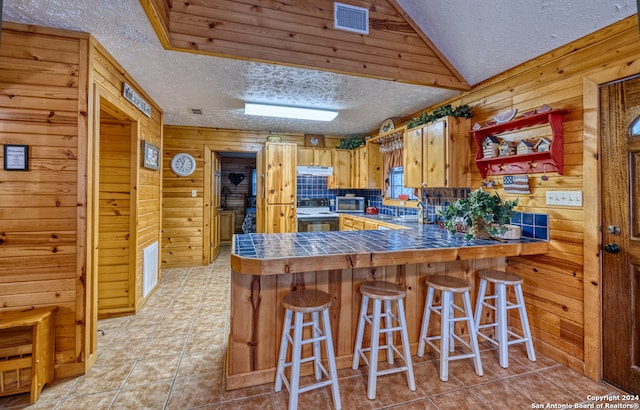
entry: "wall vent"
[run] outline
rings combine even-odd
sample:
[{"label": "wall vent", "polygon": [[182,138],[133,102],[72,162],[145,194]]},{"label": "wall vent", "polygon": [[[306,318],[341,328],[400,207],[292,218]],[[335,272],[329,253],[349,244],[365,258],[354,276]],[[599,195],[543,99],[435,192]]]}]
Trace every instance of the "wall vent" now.
[{"label": "wall vent", "polygon": [[334,28],[364,34],[369,34],[369,24],[368,9],[360,7],[334,2]]},{"label": "wall vent", "polygon": [[143,268],[142,289],[143,287],[142,298],[146,297],[157,284],[158,280],[159,266],[159,247],[157,241],[143,249]]},{"label": "wall vent", "polygon": [[203,115],[203,110],[201,109],[192,108],[190,109],[192,113],[192,114],[197,115]]}]

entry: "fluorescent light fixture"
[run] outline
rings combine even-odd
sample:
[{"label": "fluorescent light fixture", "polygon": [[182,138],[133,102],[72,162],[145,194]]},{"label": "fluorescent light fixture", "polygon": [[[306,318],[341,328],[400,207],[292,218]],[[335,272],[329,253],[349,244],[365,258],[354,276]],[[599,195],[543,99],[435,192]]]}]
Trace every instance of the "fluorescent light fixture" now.
[{"label": "fluorescent light fixture", "polygon": [[272,117],[289,118],[322,121],[331,121],[338,116],[338,112],[336,111],[325,110],[306,108],[294,107],[251,103],[245,102],[245,114],[250,115],[268,116]]}]

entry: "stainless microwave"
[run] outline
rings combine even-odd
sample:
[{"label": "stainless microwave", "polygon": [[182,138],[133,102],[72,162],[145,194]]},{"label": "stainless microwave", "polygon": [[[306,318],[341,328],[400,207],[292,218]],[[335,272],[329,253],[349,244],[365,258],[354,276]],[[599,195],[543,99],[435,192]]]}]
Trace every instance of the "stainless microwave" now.
[{"label": "stainless microwave", "polygon": [[336,208],[336,212],[365,212],[366,202],[365,197],[345,196],[339,196],[335,198]]}]

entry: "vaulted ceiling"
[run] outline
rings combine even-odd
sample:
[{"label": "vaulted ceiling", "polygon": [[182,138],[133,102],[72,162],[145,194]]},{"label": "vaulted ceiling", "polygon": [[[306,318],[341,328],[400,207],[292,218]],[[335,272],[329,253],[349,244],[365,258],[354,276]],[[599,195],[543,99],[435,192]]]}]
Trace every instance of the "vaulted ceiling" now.
[{"label": "vaulted ceiling", "polygon": [[[113,55],[164,110],[166,124],[269,131],[345,135],[370,132],[388,117],[404,117],[450,98],[467,87],[638,12],[634,0],[345,0],[340,2],[369,8],[370,33],[364,35],[333,29],[333,1],[322,0],[4,0],[3,20],[90,32]],[[243,112],[244,101],[336,109],[341,113],[330,123],[246,116]],[[191,108],[202,109],[203,115],[192,114]]]},{"label": "vaulted ceiling", "polygon": [[334,0],[317,0],[312,2],[267,0],[261,1],[195,0],[183,1],[149,0],[141,2],[165,47],[181,51],[188,51],[230,58],[235,58],[343,73],[394,81],[461,90],[468,89],[469,85],[433,45],[395,0],[350,0],[349,5],[368,10],[368,33],[364,34],[334,28]]}]

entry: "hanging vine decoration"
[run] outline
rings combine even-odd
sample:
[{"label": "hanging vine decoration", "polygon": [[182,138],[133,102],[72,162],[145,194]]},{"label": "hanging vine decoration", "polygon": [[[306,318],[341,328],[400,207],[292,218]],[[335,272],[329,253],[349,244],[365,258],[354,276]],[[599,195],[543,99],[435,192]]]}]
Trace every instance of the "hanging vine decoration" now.
[{"label": "hanging vine decoration", "polygon": [[454,109],[450,104],[448,104],[437,108],[430,114],[426,112],[421,113],[418,117],[414,117],[407,122],[407,128],[413,128],[427,123],[432,122],[444,117],[449,116],[468,118],[472,118],[473,114],[472,110],[467,104],[459,106]]}]

